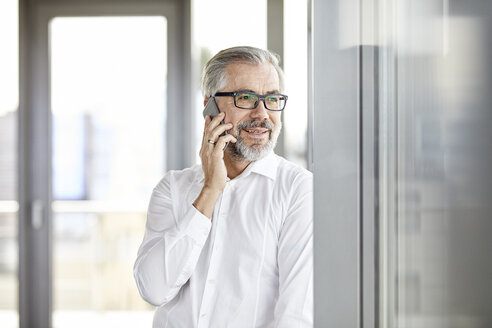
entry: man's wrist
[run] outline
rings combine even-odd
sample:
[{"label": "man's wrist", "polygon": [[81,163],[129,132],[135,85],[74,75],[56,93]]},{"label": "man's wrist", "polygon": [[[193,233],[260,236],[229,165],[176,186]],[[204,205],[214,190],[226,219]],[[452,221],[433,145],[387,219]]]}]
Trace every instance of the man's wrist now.
[{"label": "man's wrist", "polygon": [[200,193],[198,197],[193,203],[193,205],[196,209],[209,218],[213,217],[212,216],[214,207],[217,200],[222,192],[221,190],[216,189],[208,187],[204,187]]}]

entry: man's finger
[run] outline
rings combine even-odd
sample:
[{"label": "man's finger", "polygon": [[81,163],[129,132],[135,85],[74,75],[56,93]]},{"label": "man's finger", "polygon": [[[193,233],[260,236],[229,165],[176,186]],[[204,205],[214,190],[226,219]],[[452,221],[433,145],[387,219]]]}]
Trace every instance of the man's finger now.
[{"label": "man's finger", "polygon": [[220,137],[214,146],[213,152],[216,156],[217,155],[224,152],[226,146],[229,142],[236,143],[237,139],[233,136],[229,134]]},{"label": "man's finger", "polygon": [[222,113],[220,113],[212,119],[211,119],[210,123],[206,126],[206,130],[209,132],[213,131],[213,129],[217,127],[224,118],[225,116],[225,114],[221,112]]},{"label": "man's finger", "polygon": [[210,140],[217,141],[219,137],[219,136],[223,134],[226,131],[232,129],[233,125],[232,123],[223,123],[225,124],[221,124],[218,126],[209,134],[209,138],[207,140],[212,139]]}]

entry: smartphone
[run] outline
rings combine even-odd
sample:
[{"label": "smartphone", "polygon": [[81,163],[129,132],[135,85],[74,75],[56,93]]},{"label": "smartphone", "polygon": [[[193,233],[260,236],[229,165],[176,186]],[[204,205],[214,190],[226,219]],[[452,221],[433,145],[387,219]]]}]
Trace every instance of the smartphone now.
[{"label": "smartphone", "polygon": [[207,103],[203,111],[203,115],[204,119],[207,115],[210,115],[212,119],[217,115],[219,114],[219,110],[216,103],[215,99],[212,96]]},{"label": "smartphone", "polygon": [[[217,115],[219,114],[219,110],[216,103],[215,99],[212,97],[210,97],[203,111],[203,114],[204,118],[208,115],[210,115],[212,119]],[[226,131],[219,136],[222,136],[228,134],[228,131]],[[223,124],[225,122],[223,121],[219,124]],[[227,142],[226,146],[226,148],[228,144]]]}]

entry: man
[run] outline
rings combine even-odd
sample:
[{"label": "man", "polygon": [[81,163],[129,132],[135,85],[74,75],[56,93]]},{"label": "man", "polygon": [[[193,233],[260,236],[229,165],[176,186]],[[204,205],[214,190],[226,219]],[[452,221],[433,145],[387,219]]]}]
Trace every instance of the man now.
[{"label": "man", "polygon": [[283,86],[283,74],[276,57],[268,51],[250,47],[236,47],[221,51],[206,64],[203,76],[202,85],[205,106],[208,101],[216,101],[220,114],[213,118],[206,117],[202,144],[200,152],[201,164],[181,171],[169,171],[155,188],[150,202],[145,236],[135,264],[134,274],[141,296],[148,302],[158,307],[154,317],[153,327],[311,327],[313,318],[312,283],[312,174],[274,154],[273,149],[281,129],[281,113],[288,98],[281,94]]}]

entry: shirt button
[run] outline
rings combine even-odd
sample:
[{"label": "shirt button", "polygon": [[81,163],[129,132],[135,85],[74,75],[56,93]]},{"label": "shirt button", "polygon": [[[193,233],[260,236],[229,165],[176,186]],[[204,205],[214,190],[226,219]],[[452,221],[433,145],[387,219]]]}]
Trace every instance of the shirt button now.
[{"label": "shirt button", "polygon": [[204,313],[205,314],[201,314],[201,317],[204,318],[208,315]]},{"label": "shirt button", "polygon": [[215,282],[215,280],[211,279],[207,281],[209,282],[208,283],[213,285]]}]

